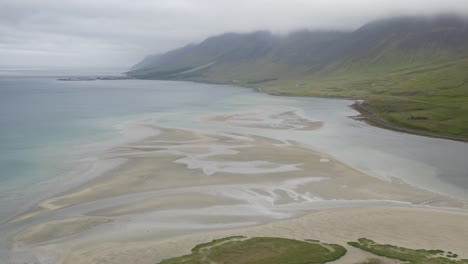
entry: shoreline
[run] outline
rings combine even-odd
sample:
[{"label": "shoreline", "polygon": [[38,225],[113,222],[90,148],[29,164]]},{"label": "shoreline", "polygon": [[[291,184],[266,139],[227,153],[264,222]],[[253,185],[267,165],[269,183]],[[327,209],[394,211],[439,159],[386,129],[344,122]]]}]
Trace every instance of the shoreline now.
[{"label": "shoreline", "polygon": [[445,139],[460,142],[468,143],[468,138],[459,137],[441,134],[410,129],[405,128],[394,125],[374,117],[373,117],[376,113],[372,111],[361,106],[361,104],[366,101],[362,99],[344,96],[308,96],[292,95],[285,93],[273,93],[263,90],[259,87],[246,87],[244,88],[250,88],[261,93],[265,93],[270,95],[284,97],[305,97],[335,99],[341,99],[355,101],[349,107],[359,112],[359,115],[353,117],[355,120],[364,122],[375,127],[408,134],[428,137],[433,138]]},{"label": "shoreline", "polygon": [[260,87],[244,86],[237,83],[228,83],[209,81],[185,80],[163,79],[143,79],[132,77],[109,79],[98,79],[95,80],[142,80],[165,81],[188,82],[216,85],[230,85],[242,88],[247,88],[262,93],[268,94],[273,96],[288,97],[301,97],[305,98],[309,97],[314,98],[342,99],[355,101],[355,103],[351,104],[349,107],[358,111],[361,115],[356,116],[356,120],[365,122],[370,125],[384,129],[404,133],[434,138],[446,139],[461,142],[468,143],[468,138],[447,135],[423,131],[421,130],[416,130],[400,127],[376,118],[372,117],[375,113],[360,106],[356,101],[360,100],[365,101],[361,99],[347,96],[306,96],[296,95],[285,93],[278,93],[265,91]]},{"label": "shoreline", "polygon": [[366,101],[358,102],[353,98],[356,102],[349,106],[361,114],[353,118],[359,121],[362,121],[370,125],[381,128],[399,132],[415,135],[436,138],[451,140],[461,142],[468,143],[468,138],[457,137],[422,131],[420,131],[399,127],[374,117],[373,117],[376,113],[360,105]]},{"label": "shoreline", "polygon": [[[121,251],[128,251],[123,245],[138,245],[137,249],[146,248],[147,244],[158,243],[182,237],[187,233],[201,238],[200,231],[218,235],[231,230],[250,230],[257,227],[270,226],[278,222],[291,224],[296,219],[321,211],[346,211],[360,208],[365,212],[376,206],[384,210],[398,207],[406,203],[411,209],[420,210],[431,209],[444,211],[444,207],[460,207],[464,214],[468,205],[459,200],[418,188],[395,178],[384,181],[354,168],[325,153],[318,152],[300,144],[259,135],[154,126],[147,127],[159,131],[150,136],[112,148],[101,159],[126,159],[125,163],[93,179],[40,202],[35,211],[26,212],[24,219],[19,215],[18,222],[40,216],[40,222],[23,231],[15,241],[35,251],[65,258],[64,263],[101,263],[89,261],[91,257],[102,258],[104,252],[119,255]],[[199,122],[213,122],[247,128],[257,128],[275,130],[318,130],[323,124],[316,122],[304,122],[296,112],[288,112],[280,114],[261,116],[251,115],[244,117],[245,113],[236,113],[232,115],[215,115]],[[70,258],[76,251],[89,253],[88,257],[76,256],[78,260]],[[65,232],[57,233],[51,230],[50,225],[59,227]],[[277,117],[279,123],[267,121]],[[127,263],[132,259],[122,260],[116,263]],[[154,259],[148,258],[148,263],[155,263]]]},{"label": "shoreline", "polygon": [[309,97],[314,98],[342,99],[355,101],[355,103],[351,104],[349,107],[359,112],[360,114],[355,120],[366,122],[366,123],[375,127],[408,134],[442,139],[451,140],[461,142],[468,143],[468,138],[447,135],[404,128],[389,123],[373,117],[371,115],[376,114],[367,109],[360,107],[356,101],[362,99],[352,97],[344,96],[306,96],[296,95],[285,93],[279,93],[264,91],[261,87],[243,86],[237,83],[232,83],[214,82],[206,81],[184,80],[160,79],[141,79],[132,77],[136,80],[143,80],[166,81],[181,81],[199,83],[215,85],[231,85],[243,88],[247,88],[262,93],[268,94],[273,96],[286,97],[300,97],[305,98]]},{"label": "shoreline", "polygon": [[[73,166],[57,175],[46,181],[56,181],[56,179],[72,180],[60,186],[60,190],[54,190],[49,194],[40,196],[39,202],[30,202],[22,207],[23,209],[13,215],[0,220],[0,224],[4,224],[12,222],[20,215],[30,211],[40,203],[53,197],[62,195],[72,189],[76,188],[96,179],[106,172],[111,171],[123,165],[126,161],[123,159],[103,159],[99,157],[116,147],[145,139],[154,135],[154,131],[142,122],[147,119],[149,115],[145,114],[137,119],[123,121],[115,125],[115,134],[111,137],[103,142],[96,142],[78,146],[71,146],[86,149],[86,159],[81,157],[73,162]],[[82,152],[80,155],[83,156]],[[43,183],[41,184],[48,185]]]},{"label": "shoreline", "polygon": [[[461,213],[466,214],[466,206],[449,198],[396,181],[387,182],[355,170],[324,153],[320,153],[293,143],[248,134],[210,133],[203,134],[190,130],[156,127],[161,133],[136,142],[115,148],[106,158],[124,158],[128,161],[112,171],[106,173],[89,182],[39,203],[42,209],[34,216],[61,213],[59,219],[45,221],[22,231],[15,241],[19,244],[24,244],[36,251],[55,256],[64,261],[58,263],[94,263],[93,258],[101,259],[120,252],[130,250],[135,246],[140,249],[157,243],[160,248],[165,242],[187,235],[197,237],[202,232],[219,235],[235,229],[239,232],[290,221],[323,211],[369,210],[376,206],[385,211],[400,208],[398,202],[407,201],[410,210],[444,210],[441,206],[456,207],[461,206]],[[61,233],[51,232],[51,225],[66,230]],[[294,128],[294,123],[283,122],[286,129]],[[150,257],[155,253],[149,252],[148,263],[154,263],[156,258]],[[95,249],[105,244],[107,254]],[[77,256],[84,249],[88,257]],[[262,163],[251,163],[256,159],[265,161]],[[301,164],[300,170],[290,164]],[[112,263],[125,263],[123,255],[121,260]],[[359,204],[360,199],[371,203]],[[194,246],[185,241],[184,247]],[[184,249],[170,253],[184,253]],[[122,233],[113,230],[128,229]],[[159,174],[147,174],[156,170]],[[312,172],[321,176],[310,176]],[[138,249],[134,254],[142,254]],[[139,222],[147,224],[140,227]],[[394,204],[388,200],[397,200]],[[114,245],[114,241],[121,241]]]}]

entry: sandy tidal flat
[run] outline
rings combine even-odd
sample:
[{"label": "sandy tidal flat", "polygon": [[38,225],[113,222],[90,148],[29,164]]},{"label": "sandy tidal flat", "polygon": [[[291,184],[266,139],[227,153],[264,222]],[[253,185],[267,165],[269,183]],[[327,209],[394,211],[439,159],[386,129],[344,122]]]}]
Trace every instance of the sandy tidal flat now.
[{"label": "sandy tidal flat", "polygon": [[[377,256],[346,245],[347,241],[354,241],[362,237],[370,238],[380,243],[394,244],[410,248],[440,249],[459,253],[460,258],[468,258],[468,246],[465,235],[468,231],[467,214],[463,212],[433,209],[415,208],[403,208],[399,207],[385,208],[365,207],[367,208],[348,208],[316,210],[302,217],[269,223],[264,225],[220,231],[209,232],[178,236],[166,239],[129,237],[123,241],[93,242],[89,244],[50,244],[41,248],[45,253],[62,255],[64,263],[82,264],[87,263],[128,263],[138,259],[138,263],[147,264],[154,263],[163,259],[188,254],[194,245],[215,239],[234,235],[257,236],[270,236],[300,239],[318,239],[325,242],[342,244],[348,251],[346,256],[332,263],[341,264],[358,263]],[[383,259],[384,263],[400,263],[387,259]]]},{"label": "sandy tidal flat", "polygon": [[[467,213],[445,210],[425,209],[420,207],[434,206],[466,209],[466,202],[410,186],[396,178],[384,180],[363,173],[325,154],[314,151],[297,143],[247,134],[200,132],[181,129],[154,127],[158,135],[132,144],[116,148],[101,159],[127,159],[126,163],[85,184],[60,195],[46,200],[12,221],[17,222],[38,218],[45,219],[14,235],[14,240],[19,249],[29,249],[52,258],[59,263],[129,263],[138,259],[138,263],[153,263],[164,258],[187,253],[195,244],[219,237],[235,234],[251,236],[276,236],[317,239],[342,244],[360,237],[367,237],[376,241],[410,247],[433,247],[450,250],[462,254],[467,252],[466,243],[461,243],[468,232]],[[318,129],[321,124],[303,121],[293,111],[266,116],[275,119],[274,129]],[[265,120],[258,117],[249,119],[246,125],[244,116],[207,117],[206,122],[225,122],[234,125],[271,129]],[[353,261],[365,258],[365,254],[351,249],[348,258]]]}]

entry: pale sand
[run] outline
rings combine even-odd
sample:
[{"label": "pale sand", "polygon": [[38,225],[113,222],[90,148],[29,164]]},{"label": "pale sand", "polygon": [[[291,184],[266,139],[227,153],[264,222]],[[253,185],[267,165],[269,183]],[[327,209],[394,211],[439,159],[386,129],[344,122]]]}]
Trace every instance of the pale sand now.
[{"label": "pale sand", "polygon": [[323,126],[323,122],[319,121],[312,121],[301,116],[297,111],[292,110],[275,114],[257,113],[232,114],[230,115],[220,115],[204,118],[203,121],[217,123],[224,123],[235,126],[241,127],[264,128],[269,129],[292,130],[315,130],[320,128]]},{"label": "pale sand", "polygon": [[182,194],[168,195],[155,199],[147,200],[139,203],[135,203],[97,210],[89,213],[89,215],[102,216],[115,216],[132,214],[136,214],[161,210],[166,210],[193,209],[214,206],[220,204],[231,205],[240,203],[239,201],[227,198],[199,193],[187,194]]},{"label": "pale sand", "polygon": [[[271,221],[297,216],[317,207],[322,202],[329,204],[365,201],[397,201],[401,203],[467,208],[464,202],[410,186],[396,179],[387,181],[373,177],[352,168],[327,155],[310,150],[292,142],[285,142],[258,136],[234,134],[207,134],[179,129],[158,128],[158,135],[130,145],[114,149],[105,159],[126,158],[128,162],[90,182],[42,202],[35,208],[17,217],[14,221],[22,221],[36,216],[64,212],[65,220],[42,223],[18,234],[15,238],[18,246],[42,243],[34,248],[58,258],[60,263],[129,263],[138,259],[138,263],[153,263],[158,260],[184,253],[197,243],[233,234],[276,236],[319,239],[324,241],[344,243],[364,236],[385,243],[393,243],[403,246],[447,249],[462,254],[468,252],[460,236],[467,231],[467,214],[433,209],[407,208],[391,208],[330,209],[315,212],[300,218],[278,222]],[[347,259],[355,261],[369,254],[351,249]],[[263,223],[273,222],[265,225],[228,231],[218,231]],[[83,232],[97,225],[91,232]]]},{"label": "pale sand", "polygon": [[142,237],[138,240],[134,237],[117,241],[87,240],[53,244],[40,247],[41,252],[60,256],[60,263],[72,264],[111,263],[132,263],[137,262],[143,264],[155,263],[163,259],[189,253],[191,248],[197,244],[219,238],[233,235],[260,236],[273,236],[300,239],[318,239],[325,242],[342,244],[348,249],[347,255],[334,263],[341,264],[349,264],[365,260],[373,255],[345,245],[349,241],[354,241],[361,237],[366,237],[381,243],[388,243],[411,248],[440,249],[458,253],[463,258],[468,258],[468,243],[466,243],[466,234],[468,234],[468,213],[433,209],[411,208],[369,208],[330,209],[317,211],[301,217],[284,221],[274,222],[259,226],[182,236],[162,240],[157,237]]},{"label": "pale sand", "polygon": [[92,228],[98,225],[111,222],[111,220],[106,218],[86,217],[81,217],[75,218],[64,219],[38,224],[31,227],[27,229],[22,231],[15,235],[15,239],[18,245],[22,245],[40,243],[46,241],[50,241],[66,237],[83,232]]},{"label": "pale sand", "polygon": [[[324,199],[361,200],[393,200],[413,203],[459,207],[466,206],[460,201],[426,191],[416,189],[396,180],[388,182],[364,174],[332,158],[294,144],[257,136],[248,136],[206,135],[178,129],[164,129],[160,128],[162,132],[158,136],[136,144],[137,147],[118,148],[114,156],[128,159],[127,163],[86,184],[66,193],[41,202],[37,207],[13,220],[18,221],[51,211],[78,204],[126,194],[189,187],[221,184],[270,183],[312,177],[321,177],[327,180],[301,184],[296,188],[302,193],[310,193],[314,196]],[[180,141],[193,142],[180,145]],[[145,145],[145,151],[141,151],[141,145]],[[165,142],[162,146],[159,141]],[[171,146],[171,141],[176,143]],[[203,153],[203,149],[209,150]]]}]

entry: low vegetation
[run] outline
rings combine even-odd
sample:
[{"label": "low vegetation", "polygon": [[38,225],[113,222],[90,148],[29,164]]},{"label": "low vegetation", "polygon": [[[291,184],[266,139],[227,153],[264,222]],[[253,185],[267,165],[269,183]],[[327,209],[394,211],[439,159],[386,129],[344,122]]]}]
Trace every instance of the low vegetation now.
[{"label": "low vegetation", "polygon": [[225,242],[233,241],[238,240],[245,239],[248,237],[242,236],[229,236],[231,237],[227,237],[213,240],[210,242],[199,244],[192,249],[192,253],[202,252],[203,251],[211,248],[217,245],[219,245]]},{"label": "low vegetation", "polygon": [[457,259],[458,255],[451,252],[446,252],[442,250],[411,249],[392,245],[384,244],[379,244],[369,239],[364,238],[360,238],[357,242],[348,242],[348,244],[354,247],[362,250],[367,251],[375,255],[393,259],[399,260],[405,263],[414,264],[468,264],[468,259]]},{"label": "low vegetation", "polygon": [[446,135],[468,139],[468,74],[468,58],[448,63],[434,64],[430,67],[426,66],[414,67],[400,70],[386,71],[375,73],[350,72],[324,77],[311,77],[298,80],[283,80],[255,86],[254,87],[268,93],[304,96],[335,97],[345,97],[365,100],[364,107],[374,113],[371,117],[398,127],[418,131]]},{"label": "low vegetation", "polygon": [[323,243],[314,240],[304,241],[283,238],[267,237],[261,237],[249,238],[238,236],[215,240],[195,246],[191,254],[161,261],[160,264],[179,264],[183,263],[198,264],[224,263],[249,264],[317,264],[324,263],[336,260],[346,254],[346,249],[340,245]]},{"label": "low vegetation", "polygon": [[[272,237],[260,237],[248,238],[244,236],[232,236],[215,240],[195,246],[190,254],[161,261],[159,264],[211,264],[215,263],[232,264],[316,264],[325,263],[337,260],[346,254],[346,249],[340,245],[323,243],[318,240],[308,239],[304,240],[300,240]],[[382,264],[387,263],[391,259],[408,264],[468,264],[468,259],[460,259],[456,253],[435,249],[430,250],[424,249],[412,249],[385,244],[380,244],[366,238],[361,238],[354,242],[348,242],[348,245],[371,253],[376,256],[355,264]]]},{"label": "low vegetation", "polygon": [[381,260],[376,258],[370,258],[363,262],[357,263],[355,264],[383,264],[385,263]]}]

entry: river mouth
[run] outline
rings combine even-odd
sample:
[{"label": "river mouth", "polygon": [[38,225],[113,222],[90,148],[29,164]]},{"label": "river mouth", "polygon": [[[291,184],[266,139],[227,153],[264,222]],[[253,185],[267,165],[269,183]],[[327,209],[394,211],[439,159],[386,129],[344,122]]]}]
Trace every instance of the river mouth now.
[{"label": "river mouth", "polygon": [[38,260],[75,263],[68,258],[75,249],[90,250],[89,245],[105,244],[111,241],[137,241],[145,240],[160,241],[189,234],[257,225],[298,217],[312,211],[334,208],[379,207],[437,207],[466,209],[465,190],[462,186],[454,186],[453,181],[466,164],[462,164],[462,155],[468,151],[464,143],[417,137],[371,127],[348,118],[356,113],[347,106],[352,102],[342,100],[307,98],[281,98],[247,91],[231,94],[210,105],[197,104],[158,113],[141,124],[156,135],[131,143],[121,144],[98,156],[97,163],[123,159],[125,163],[103,173],[99,177],[43,201],[36,206],[12,220],[9,225],[23,225],[12,236],[18,254],[32,251]]}]

